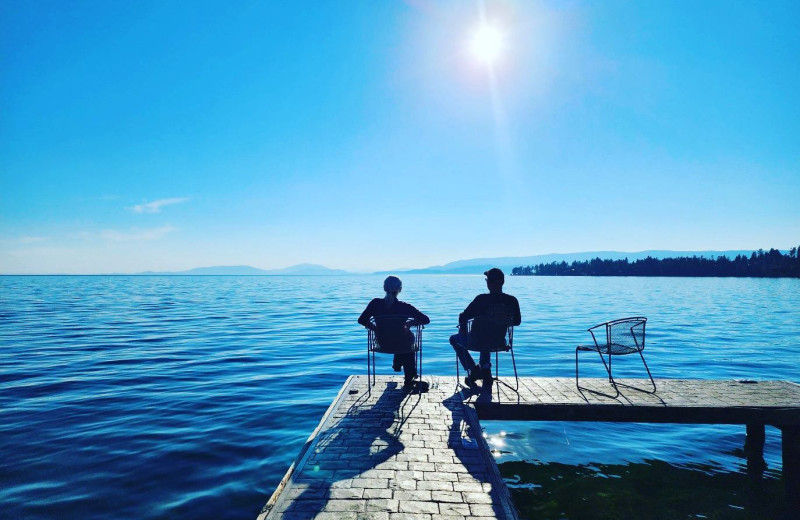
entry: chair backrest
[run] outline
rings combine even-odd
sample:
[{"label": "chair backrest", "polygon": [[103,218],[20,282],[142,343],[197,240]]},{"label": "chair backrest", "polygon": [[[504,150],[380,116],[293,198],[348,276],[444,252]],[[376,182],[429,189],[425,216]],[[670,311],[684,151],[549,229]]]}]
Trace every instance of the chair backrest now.
[{"label": "chair backrest", "polygon": [[416,351],[415,338],[415,334],[411,332],[407,324],[409,317],[404,315],[387,315],[385,316],[376,316],[371,319],[375,326],[374,339],[375,344],[371,349],[377,352],[396,353],[404,353]]},{"label": "chair backrest", "polygon": [[647,318],[643,317],[631,317],[612,321],[606,324],[608,347],[612,353],[619,354],[631,353],[643,350],[645,346],[645,327]]},{"label": "chair backrest", "polygon": [[475,350],[486,350],[503,349],[507,348],[512,337],[512,320],[510,315],[503,313],[494,313],[494,314],[475,317],[470,321],[469,332],[469,343],[468,348]]}]

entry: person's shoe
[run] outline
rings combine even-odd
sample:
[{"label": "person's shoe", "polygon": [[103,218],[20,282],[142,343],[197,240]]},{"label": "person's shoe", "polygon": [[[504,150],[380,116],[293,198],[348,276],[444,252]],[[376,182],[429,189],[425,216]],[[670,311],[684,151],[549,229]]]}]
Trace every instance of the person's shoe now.
[{"label": "person's shoe", "polygon": [[465,377],[465,383],[469,386],[474,385],[477,380],[482,379],[482,372],[478,366],[469,371],[467,377]]},{"label": "person's shoe", "polygon": [[402,365],[394,363],[393,363],[392,367],[395,372],[401,372],[402,368]]},{"label": "person's shoe", "polygon": [[410,379],[406,378],[403,385],[402,389],[405,391],[411,391],[415,386],[416,382],[414,378]]}]

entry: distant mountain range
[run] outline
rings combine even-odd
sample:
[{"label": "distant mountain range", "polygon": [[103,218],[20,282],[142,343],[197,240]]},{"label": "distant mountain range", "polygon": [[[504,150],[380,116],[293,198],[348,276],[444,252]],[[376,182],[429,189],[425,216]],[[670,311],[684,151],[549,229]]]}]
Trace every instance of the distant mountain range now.
[{"label": "distant mountain range", "polygon": [[508,274],[515,267],[535,265],[542,263],[584,261],[598,258],[612,260],[621,260],[626,258],[631,261],[651,257],[660,259],[667,258],[701,256],[708,258],[715,258],[721,256],[733,258],[740,254],[748,256],[754,251],[749,250],[705,251],[688,251],[649,250],[636,252],[602,251],[570,253],[558,253],[520,257],[510,257],[482,258],[456,261],[440,266],[435,266],[419,269],[411,269],[392,271],[382,271],[376,274],[402,273],[407,274],[480,274],[492,267],[498,267]]},{"label": "distant mountain range", "polygon": [[[740,254],[750,256],[753,251],[749,250],[705,251],[685,251],[649,250],[636,252],[602,251],[570,253],[558,253],[520,257],[481,258],[455,261],[444,265],[413,269],[402,269],[391,271],[379,271],[373,274],[480,274],[492,267],[498,267],[508,274],[515,267],[529,266],[543,263],[583,261],[598,258],[612,260],[621,260],[626,258],[631,261],[651,257],[660,259],[667,258],[701,256],[708,258],[723,256],[733,258]],[[339,269],[331,269],[321,265],[304,263],[280,269],[266,270],[244,265],[236,266],[201,267],[184,271],[170,272],[157,272],[149,271],[135,274],[142,275],[324,275],[328,276],[357,274]]]},{"label": "distant mountain range", "polygon": [[331,269],[318,264],[297,264],[296,265],[281,269],[277,269],[265,270],[245,265],[237,266],[224,266],[204,267],[196,268],[184,271],[170,272],[157,272],[149,271],[135,274],[142,275],[341,275],[352,274],[346,271],[337,269]]}]

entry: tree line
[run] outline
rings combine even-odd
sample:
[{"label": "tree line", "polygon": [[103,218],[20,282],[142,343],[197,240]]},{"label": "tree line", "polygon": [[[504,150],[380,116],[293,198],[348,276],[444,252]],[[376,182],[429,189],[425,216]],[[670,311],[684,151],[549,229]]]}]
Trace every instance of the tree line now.
[{"label": "tree line", "polygon": [[715,258],[707,258],[700,256],[668,258],[660,259],[649,257],[631,262],[627,258],[621,260],[595,259],[584,261],[542,263],[537,265],[513,267],[511,275],[523,276],[648,276],[671,277],[800,277],[800,254],[795,246],[786,255],[775,249],[754,251],[750,256],[738,255],[733,259],[723,256]]}]

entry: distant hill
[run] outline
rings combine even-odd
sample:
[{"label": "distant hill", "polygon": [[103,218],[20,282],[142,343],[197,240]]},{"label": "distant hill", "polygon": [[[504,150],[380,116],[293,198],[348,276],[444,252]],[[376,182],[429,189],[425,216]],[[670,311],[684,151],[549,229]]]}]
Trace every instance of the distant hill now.
[{"label": "distant hill", "polygon": [[264,271],[263,274],[280,275],[346,275],[351,273],[347,271],[338,269],[331,269],[321,265],[316,264],[304,263],[281,269],[270,270]]},{"label": "distant hill", "polygon": [[740,254],[750,256],[753,251],[749,250],[705,251],[688,251],[648,250],[637,252],[603,251],[568,253],[557,253],[520,257],[509,257],[481,258],[455,261],[441,266],[432,266],[427,268],[390,271],[382,271],[375,274],[401,273],[408,274],[481,274],[489,268],[498,267],[508,274],[515,267],[534,265],[541,263],[583,261],[599,258],[606,260],[621,260],[626,258],[631,261],[649,257],[661,259],[666,258],[701,256],[708,258],[715,258],[721,256],[733,258]]},{"label": "distant hill", "polygon": [[[682,257],[702,256],[709,259],[724,256],[732,259],[741,254],[749,257],[754,252],[750,250],[704,251],[686,251],[648,250],[637,252],[603,251],[568,253],[558,253],[530,256],[514,257],[477,258],[451,262],[444,265],[413,269],[400,269],[392,271],[379,271],[374,274],[481,274],[491,267],[500,267],[506,274],[510,274],[513,268],[537,265],[542,263],[584,261],[600,258],[604,260],[618,260],[627,259],[631,262],[649,257],[660,259]],[[305,263],[279,269],[265,270],[246,265],[202,267],[176,272],[149,272],[135,273],[139,275],[310,275],[331,276],[357,274],[339,269],[331,269],[321,265]]]},{"label": "distant hill", "polygon": [[149,271],[135,274],[139,275],[243,275],[341,275],[352,274],[346,271],[337,269],[330,269],[324,266],[315,264],[298,264],[287,268],[266,270],[244,265],[240,266],[224,266],[202,267],[183,271],[165,272],[157,272]]}]

